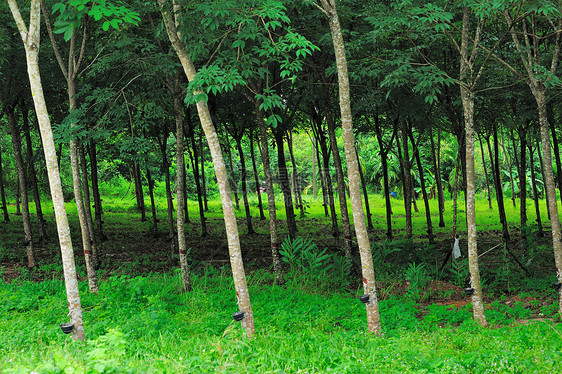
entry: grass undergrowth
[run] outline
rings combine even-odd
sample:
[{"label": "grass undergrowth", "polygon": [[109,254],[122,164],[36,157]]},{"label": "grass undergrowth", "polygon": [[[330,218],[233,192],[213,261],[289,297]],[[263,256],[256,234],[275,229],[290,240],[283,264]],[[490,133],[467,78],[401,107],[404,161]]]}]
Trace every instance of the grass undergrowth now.
[{"label": "grass undergrowth", "polygon": [[0,373],[110,373],[114,372],[187,373],[215,372],[236,373],[369,373],[442,372],[553,373],[562,371],[562,327],[551,322],[513,323],[516,319],[528,317],[519,305],[507,306],[498,302],[489,315],[493,328],[484,329],[473,322],[470,305],[460,308],[434,304],[422,309],[409,297],[391,297],[380,302],[384,337],[380,338],[366,333],[365,308],[350,292],[313,291],[295,280],[282,287],[269,284],[271,274],[262,270],[248,275],[258,336],[251,340],[246,339],[239,324],[232,321],[231,314],[237,310],[231,276],[227,268],[220,269],[209,267],[193,276],[194,291],[182,294],[178,272],[134,277],[125,275],[111,276],[101,282],[99,295],[88,293],[86,281],[80,283],[87,342],[74,342],[60,331],[59,323],[66,322],[68,312],[63,281],[57,279],[35,282],[19,279],[11,283],[0,282]]}]

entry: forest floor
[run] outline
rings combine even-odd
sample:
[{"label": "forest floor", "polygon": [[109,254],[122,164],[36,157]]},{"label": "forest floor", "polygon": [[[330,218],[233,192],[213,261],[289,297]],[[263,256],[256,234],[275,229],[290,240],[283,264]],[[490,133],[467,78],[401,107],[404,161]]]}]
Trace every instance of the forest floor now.
[{"label": "forest floor", "polygon": [[[360,278],[327,263],[313,272],[284,265],[286,284],[274,285],[267,220],[252,219],[257,234],[247,235],[243,212],[239,212],[240,238],[259,335],[248,343],[238,325],[232,322],[229,315],[236,310],[223,220],[218,205],[212,205],[207,219],[208,235],[201,238],[198,217],[190,211],[192,222],[185,224],[194,291],[188,294],[180,293],[177,255],[168,238],[166,217],[161,213],[156,234],[150,220],[142,221],[130,201],[110,201],[105,205],[104,228],[107,240],[98,240],[100,294],[88,293],[79,232],[72,205],[68,205],[88,341],[86,345],[71,345],[57,327],[67,314],[60,257],[53,214],[47,215],[47,240],[35,246],[39,266],[32,270],[26,269],[20,216],[11,215],[11,223],[0,223],[0,335],[8,338],[0,342],[0,372],[62,372],[73,368],[80,372],[296,372],[305,373],[338,372],[560,372],[562,368],[562,333],[556,293],[551,286],[556,280],[549,235],[538,237],[532,227],[524,239],[514,222],[510,222],[511,241],[504,245],[493,213],[481,219],[479,234],[480,269],[484,283],[486,315],[492,329],[483,329],[473,323],[470,299],[464,292],[469,275],[465,256],[441,267],[451,247],[451,224],[436,230],[436,244],[429,245],[425,231],[423,210],[414,216],[414,240],[404,240],[399,207],[395,207],[395,240],[385,240],[384,211],[374,210],[375,229],[370,232],[385,339],[366,336],[364,308],[357,298],[362,292]],[[322,216],[321,206],[312,206],[305,219],[297,218],[298,235],[314,239],[314,251],[326,250],[334,264],[342,254],[330,231],[330,220]],[[463,227],[460,223],[461,253],[466,254],[466,240],[462,241]]]}]

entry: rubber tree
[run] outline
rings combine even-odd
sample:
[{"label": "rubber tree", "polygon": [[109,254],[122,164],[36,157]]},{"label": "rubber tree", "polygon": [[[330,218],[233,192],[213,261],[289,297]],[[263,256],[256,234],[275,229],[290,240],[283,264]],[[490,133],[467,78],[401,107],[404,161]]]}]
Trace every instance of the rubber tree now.
[{"label": "rubber tree", "polygon": [[62,187],[49,115],[44,98],[39,68],[40,22],[40,0],[32,0],[29,9],[30,18],[28,26],[23,19],[16,0],[7,0],[12,14],[18,28],[25,49],[29,80],[35,109],[41,133],[49,182],[57,226],[57,230],[60,244],[70,320],[73,325],[72,336],[74,340],[85,340],[85,336],[80,298],[70,231],[63,196]]},{"label": "rubber tree", "polygon": [[321,0],[319,8],[327,17],[333,44],[338,77],[339,101],[343,134],[342,134],[348,173],[348,180],[355,231],[360,253],[363,285],[365,294],[369,296],[366,305],[368,328],[370,332],[380,335],[381,331],[380,317],[373,264],[361,195],[361,182],[359,172],[359,164],[355,148],[350,97],[350,88],[344,40],[336,7],[335,0]]},{"label": "rubber tree", "polygon": [[[242,323],[248,337],[252,337],[255,333],[253,313],[243,263],[238,230],[230,189],[227,172],[218,136],[214,127],[206,100],[200,99],[196,104],[198,115],[210,149],[221,198],[228,243],[230,261],[239,308],[243,315]],[[164,25],[172,46],[178,57],[188,81],[193,81],[197,72],[184,39],[182,30],[176,26],[180,24],[180,19],[189,17],[175,1],[171,4],[164,0],[158,0]],[[194,96],[201,95],[202,91],[194,91]]]},{"label": "rubber tree", "polygon": [[[556,196],[547,110],[547,98],[548,88],[557,83],[560,84],[560,79],[557,74],[562,42],[562,5],[558,2],[552,2],[547,10],[533,10],[526,14],[517,13],[519,10],[505,9],[504,14],[506,24],[509,28],[511,38],[522,67],[518,69],[502,60],[507,67],[526,82],[535,99],[537,105],[545,182],[545,190],[547,197],[548,208],[550,215],[554,256],[557,272],[557,283],[562,283],[562,240],[560,221]],[[545,58],[542,45],[545,38],[539,32],[542,26],[546,29],[551,54],[551,58]],[[562,286],[559,290],[559,313],[562,314]],[[542,64],[547,61],[547,67]]]}]

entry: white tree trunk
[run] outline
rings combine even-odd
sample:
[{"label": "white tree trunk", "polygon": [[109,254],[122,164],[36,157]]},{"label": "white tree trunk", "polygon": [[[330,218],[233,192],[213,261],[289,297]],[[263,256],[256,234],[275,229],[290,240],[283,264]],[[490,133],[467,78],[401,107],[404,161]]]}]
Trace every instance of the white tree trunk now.
[{"label": "white tree trunk", "polygon": [[42,139],[49,182],[56,220],[61,252],[70,319],[74,326],[72,334],[74,340],[85,340],[80,299],[69,226],[66,213],[62,190],[62,186],[57,161],[56,151],[49,117],[44,98],[38,63],[40,20],[40,4],[38,0],[32,0],[30,10],[30,23],[28,31],[21,16],[16,0],[7,0],[23,41],[26,52],[27,67],[31,90]]}]

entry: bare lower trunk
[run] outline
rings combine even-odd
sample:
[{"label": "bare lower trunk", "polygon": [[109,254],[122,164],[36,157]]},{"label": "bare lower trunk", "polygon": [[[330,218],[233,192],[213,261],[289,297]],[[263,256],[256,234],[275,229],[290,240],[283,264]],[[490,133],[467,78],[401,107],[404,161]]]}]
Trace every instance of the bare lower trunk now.
[{"label": "bare lower trunk", "polygon": [[540,209],[540,205],[535,173],[534,162],[534,155],[533,142],[531,137],[527,144],[529,151],[530,157],[529,155],[530,161],[531,179],[533,195],[533,199],[535,208],[536,217],[536,221],[538,228],[538,233],[541,237],[544,235],[543,230]]},{"label": "bare lower trunk", "polygon": [[494,131],[494,148],[495,160],[494,162],[495,174],[496,194],[498,206],[498,210],[500,217],[500,222],[502,225],[503,240],[507,242],[509,239],[509,232],[506,215],[504,203],[503,189],[500,171],[499,164],[499,147],[497,135],[497,131]]},{"label": "bare lower trunk", "polygon": [[[544,191],[545,197],[545,201],[547,213],[547,217],[550,222],[551,218],[551,214],[549,202],[549,197],[550,191],[546,187],[546,177],[545,164],[542,157],[539,156],[539,162],[541,167],[541,171],[543,175],[543,181],[545,182]],[[543,147],[541,145],[542,142],[540,138],[538,141],[538,155],[540,155],[545,152]]]},{"label": "bare lower trunk", "polygon": [[16,109],[13,108],[6,110],[11,134],[11,137],[14,153],[18,178],[18,183],[21,196],[21,205],[24,234],[24,245],[26,249],[28,269],[37,266],[34,256],[34,251],[28,198],[27,183],[23,159],[21,151],[21,139],[19,130],[17,126],[17,122],[14,111]]},{"label": "bare lower trunk", "polygon": [[[434,244],[434,239],[433,228],[429,203],[429,200],[426,189],[424,171],[419,152],[419,145],[417,145],[414,150],[415,154],[415,157],[418,169],[420,181],[420,185],[424,202],[426,219],[427,227],[427,231],[429,242],[429,244]],[[412,131],[410,129],[409,133],[412,143],[415,145]]]},{"label": "bare lower trunk", "polygon": [[281,262],[278,247],[279,243],[278,232],[278,226],[276,214],[276,209],[275,198],[272,175],[269,153],[267,131],[263,113],[260,108],[260,102],[256,100],[254,104],[255,105],[256,121],[258,125],[260,133],[260,138],[259,140],[261,145],[260,149],[266,184],[266,190],[268,201],[269,224],[270,230],[270,240],[273,264],[275,275],[275,282],[278,284],[283,284],[284,280],[281,271]]},{"label": "bare lower trunk", "polygon": [[285,158],[283,134],[280,130],[275,132],[275,139],[277,147],[277,151],[279,175],[279,180],[282,192],[283,192],[288,231],[289,231],[289,235],[293,240],[296,236],[296,230],[297,232],[294,210],[291,191],[289,181],[287,167]]},{"label": "bare lower trunk", "polygon": [[[406,224],[406,238],[412,238],[412,183],[410,159],[409,153],[408,142],[404,124],[400,132],[402,136],[397,137],[398,151],[403,177],[403,189]],[[402,145],[402,152],[400,149],[400,145]],[[402,141],[399,141],[400,137]]]},{"label": "bare lower trunk", "polygon": [[142,180],[139,163],[133,162],[133,170],[136,194],[137,206],[141,214],[141,220],[142,222],[146,221],[146,212],[144,200],[144,195],[142,183]]},{"label": "bare lower trunk", "polygon": [[474,291],[472,296],[472,300],[474,319],[484,326],[488,326],[484,311],[483,296],[480,278],[477,247],[476,213],[475,206],[475,191],[474,150],[474,97],[472,92],[461,86],[461,94],[463,106],[466,138],[466,207],[467,234],[468,246],[468,255],[470,275],[470,284]]},{"label": "bare lower trunk", "polygon": [[207,234],[207,230],[206,219],[204,211],[204,206],[202,193],[202,189],[200,181],[200,176],[199,172],[198,159],[197,145],[195,139],[195,135],[193,131],[191,131],[192,152],[189,154],[190,156],[193,171],[195,180],[198,202],[200,219],[201,229],[201,236],[206,238]]},{"label": "bare lower trunk", "polygon": [[361,258],[364,291],[369,297],[366,303],[367,318],[369,331],[376,334],[381,334],[380,318],[372,258],[361,198],[360,181],[358,160],[356,154],[351,113],[349,79],[343,38],[336,8],[335,0],[321,0],[322,6],[327,14],[334,48],[338,75],[340,111],[342,119],[343,139],[348,170],[348,178],[355,230]]},{"label": "bare lower trunk", "polygon": [[202,137],[201,136],[200,143],[200,153],[201,175],[202,197],[203,195],[204,208],[205,212],[209,212],[208,203],[207,191],[206,186],[205,163],[204,146]]},{"label": "bare lower trunk", "polygon": [[258,202],[258,206],[260,214],[260,220],[265,220],[266,218],[264,213],[263,204],[260,191],[260,186],[254,151],[254,137],[252,133],[250,133],[250,143],[251,157],[255,187],[255,193],[257,194]]},{"label": "bare lower trunk", "polygon": [[[90,233],[86,216],[82,192],[82,185],[80,173],[78,145],[75,139],[70,139],[70,154],[72,175],[74,195],[80,226],[85,262],[90,292],[95,293],[99,291],[92,253]],[[75,109],[77,104],[75,96],[76,92],[76,80],[67,79],[70,109],[71,113]],[[74,122],[71,127],[75,126]]]},{"label": "bare lower trunk", "polygon": [[[527,208],[526,204],[527,196],[527,174],[526,176],[527,169],[526,160],[527,156],[526,154],[527,146],[526,144],[527,140],[526,134],[526,130],[520,129],[520,155],[518,165],[519,183],[520,205],[520,223],[521,227],[527,226]],[[514,140],[514,142],[514,148],[516,145]]]},{"label": "bare lower trunk", "polygon": [[102,240],[106,240],[107,237],[103,230],[103,222],[102,217],[103,211],[101,198],[99,190],[98,175],[97,153],[95,141],[91,140],[88,148],[89,152],[90,160],[91,177],[92,181],[92,193],[94,201],[95,219],[97,235]]},{"label": "bare lower trunk", "polygon": [[[359,170],[361,183],[362,187],[363,195],[365,206],[367,222],[367,226],[369,230],[375,229],[374,228],[372,221],[372,216],[370,208],[366,182],[364,176],[363,170],[360,164],[359,166]],[[357,152],[356,155],[359,160],[359,156]]]},{"label": "bare lower trunk", "polygon": [[191,285],[187,257],[187,247],[185,235],[184,199],[185,185],[185,171],[184,146],[184,125],[182,109],[183,103],[179,83],[179,79],[176,79],[174,86],[173,98],[176,129],[176,186],[177,210],[176,214],[177,234],[181,273],[183,291],[188,293],[191,289]]},{"label": "bare lower trunk", "polygon": [[[255,333],[254,319],[243,263],[235,212],[233,207],[230,187],[228,181],[228,176],[219,140],[210,115],[206,101],[201,100],[196,103],[201,124],[209,145],[221,198],[227,238],[228,242],[230,261],[239,309],[243,313],[241,321],[247,335],[251,338]],[[182,35],[176,29],[176,16],[182,15],[169,9],[164,0],[159,0],[163,19],[169,38],[182,65],[185,74],[189,81],[193,80],[196,74],[196,69],[188,53],[186,45],[182,41]],[[201,92],[194,92],[195,96]],[[267,150],[267,146],[263,149]]]},{"label": "bare lower trunk", "polygon": [[40,242],[44,240],[46,236],[45,225],[45,220],[43,215],[39,190],[36,176],[35,167],[33,163],[33,151],[29,126],[28,110],[22,106],[23,124],[23,132],[25,137],[27,154],[26,157],[29,180],[32,190],[33,190],[34,200],[38,222],[39,240]]},{"label": "bare lower trunk", "polygon": [[248,234],[255,234],[252,223],[252,219],[250,209],[248,198],[246,181],[247,173],[245,159],[242,147],[241,140],[236,139],[236,142],[240,160],[241,168],[241,184],[244,204]]},{"label": "bare lower trunk", "polygon": [[292,166],[292,176],[291,181],[292,179],[293,190],[295,198],[295,206],[300,210],[300,214],[301,218],[305,218],[305,213],[303,203],[302,205],[302,200],[300,196],[300,187],[297,169],[296,161],[294,156],[293,147],[292,136],[291,132],[288,132],[287,142],[289,153],[290,158]]},{"label": "bare lower trunk", "polygon": [[318,146],[319,142],[317,137],[315,137],[316,144],[315,148],[316,152],[316,156],[318,167],[318,172],[320,179],[321,183],[322,197],[323,201],[323,205],[325,217],[329,217],[330,216],[328,208],[328,196],[326,178],[324,174],[324,168],[320,165],[323,165],[321,158],[320,147]]},{"label": "bare lower trunk", "polygon": [[83,186],[84,198],[85,216],[88,228],[89,234],[90,243],[92,254],[92,261],[95,269],[99,266],[99,258],[98,247],[95,241],[95,229],[92,216],[88,174],[88,170],[84,150],[82,146],[78,149],[80,160],[80,165],[82,173]]},{"label": "bare lower trunk", "polygon": [[151,209],[153,228],[153,234],[156,236],[158,232],[158,221],[157,217],[155,201],[154,192],[154,181],[152,177],[151,173],[148,167],[147,166],[146,172],[148,185],[149,189],[149,193],[151,204]]},{"label": "bare lower trunk", "polygon": [[[546,97],[544,85],[541,85],[533,91],[538,106],[540,130],[540,134],[543,152],[542,154],[545,179],[545,188],[548,193],[548,205],[550,213],[554,257],[557,271],[557,283],[562,283],[562,247],[560,222],[556,195],[554,183],[554,175],[552,165],[552,160],[550,143],[549,128],[546,109]],[[559,290],[559,314],[562,315],[562,286]]]},{"label": "bare lower trunk", "polygon": [[339,245],[339,240],[340,234],[337,215],[335,205],[333,187],[329,164],[329,151],[326,144],[326,140],[323,132],[321,126],[321,122],[318,125],[318,138],[322,155],[322,174],[323,174],[326,187],[327,197],[330,213],[332,225],[332,235],[336,241],[336,245]]},{"label": "bare lower trunk", "polygon": [[[329,114],[327,116],[328,132],[329,140],[334,160],[334,165],[336,170],[337,186],[340,208],[340,212],[342,220],[342,226],[344,237],[344,251],[346,258],[350,261],[352,261],[352,238],[351,229],[347,207],[346,190],[341,160],[335,134],[335,125]],[[357,159],[357,152],[355,156]],[[358,165],[358,166],[360,170],[360,165]]]},{"label": "bare lower trunk", "polygon": [[38,0],[32,0],[30,11],[30,30],[26,32],[25,26],[15,0],[8,0],[10,7],[22,36],[25,48],[28,71],[32,95],[42,137],[44,152],[52,199],[54,208],[61,251],[70,318],[74,328],[72,332],[73,339],[86,340],[83,326],[82,313],[70,233],[63,196],[60,175],[57,162],[56,151],[49,116],[44,99],[39,70],[38,58],[40,15],[40,6]]},{"label": "bare lower trunk", "polygon": [[443,188],[441,176],[440,159],[440,145],[441,141],[440,136],[440,130],[438,130],[438,145],[436,149],[435,142],[433,138],[433,135],[430,131],[430,136],[432,153],[432,157],[434,172],[437,188],[438,205],[439,215],[439,227],[445,227],[444,216],[444,206],[445,208]]},{"label": "bare lower trunk", "polygon": [[479,141],[481,150],[482,160],[485,176],[487,192],[487,199],[488,201],[489,209],[493,209],[491,199],[489,181],[486,163],[485,161],[484,150],[481,137],[480,136]]},{"label": "bare lower trunk", "polygon": [[7,204],[5,195],[4,182],[4,177],[2,165],[2,150],[0,146],[0,199],[2,206],[3,218],[5,222],[9,222],[10,221],[8,212],[7,208]]}]

